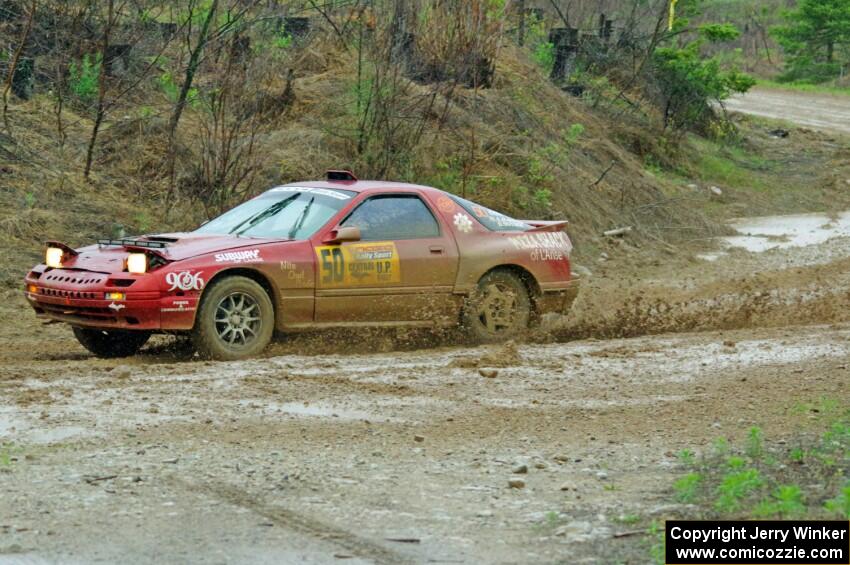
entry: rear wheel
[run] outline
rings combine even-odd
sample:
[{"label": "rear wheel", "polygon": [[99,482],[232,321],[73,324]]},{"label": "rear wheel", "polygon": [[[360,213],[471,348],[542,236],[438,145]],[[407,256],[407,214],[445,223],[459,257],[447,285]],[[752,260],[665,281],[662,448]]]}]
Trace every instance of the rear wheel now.
[{"label": "rear wheel", "polygon": [[490,343],[503,341],[516,337],[517,333],[527,328],[531,319],[532,307],[528,290],[520,277],[510,271],[493,271],[482,277],[475,292],[467,302],[463,316],[463,325],[473,339],[479,342]]},{"label": "rear wheel", "polygon": [[198,312],[192,337],[196,349],[202,357],[223,360],[234,360],[252,356],[261,352],[271,340],[274,328],[274,311],[271,300],[265,290],[256,282],[246,277],[234,276],[218,280],[207,288],[202,298]]},{"label": "rear wheel", "polygon": [[105,330],[73,327],[73,332],[79,343],[92,353],[101,358],[114,358],[131,356],[137,353],[150,337],[150,333],[141,331]]}]

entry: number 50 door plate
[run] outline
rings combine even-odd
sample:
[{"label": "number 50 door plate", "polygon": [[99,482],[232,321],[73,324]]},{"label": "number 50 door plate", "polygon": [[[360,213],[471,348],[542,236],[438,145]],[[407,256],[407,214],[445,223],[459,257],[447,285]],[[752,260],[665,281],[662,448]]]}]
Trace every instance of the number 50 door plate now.
[{"label": "number 50 door plate", "polygon": [[358,287],[379,286],[398,284],[401,280],[401,270],[396,245],[392,242],[372,242],[344,245],[315,247],[319,266],[318,288]]}]

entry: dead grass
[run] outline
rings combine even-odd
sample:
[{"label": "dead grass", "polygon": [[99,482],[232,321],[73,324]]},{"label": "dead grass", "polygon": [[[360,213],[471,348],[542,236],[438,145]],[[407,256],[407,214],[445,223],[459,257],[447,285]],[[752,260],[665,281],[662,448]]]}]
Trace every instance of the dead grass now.
[{"label": "dead grass", "polygon": [[[645,173],[641,159],[632,152],[634,146],[653,147],[652,134],[630,123],[612,123],[609,117],[592,112],[586,104],[561,92],[519,51],[508,45],[501,50],[493,89],[455,89],[450,99],[441,94],[435,107],[446,113],[429,117],[421,142],[415,149],[415,158],[392,171],[392,178],[429,184],[468,196],[521,217],[536,216],[570,219],[574,237],[582,244],[595,244],[603,230],[624,225],[635,225],[638,241],[681,238],[683,231],[666,228],[686,226],[699,234],[716,233],[718,229],[693,206],[677,199],[685,195],[678,187]],[[356,80],[355,64],[340,52],[326,71],[296,80],[296,103],[292,121],[269,138],[283,142],[274,144],[272,159],[281,166],[278,171],[287,180],[320,174],[325,168],[358,163],[359,156],[353,151],[353,123],[347,103]],[[431,91],[428,85],[410,84],[409,97],[426,97]],[[572,126],[578,124],[584,129],[572,146],[565,141]],[[550,193],[546,202],[534,202],[535,193]],[[611,166],[601,181],[599,176]]]},{"label": "dead grass", "polygon": [[[714,150],[715,144],[702,141],[695,145],[670,142],[647,127],[644,118],[594,109],[554,87],[525,53],[508,44],[501,47],[492,89],[440,88],[416,145],[401,151],[386,177],[437,186],[521,217],[568,219],[581,262],[613,247],[600,235],[603,230],[625,226],[636,228],[620,248],[663,248],[722,232],[718,221],[738,210],[685,187],[687,175],[701,175],[706,156],[715,157],[721,169],[736,158]],[[15,157],[0,172],[0,235],[11,259],[2,266],[0,284],[16,285],[25,269],[40,256],[42,241],[49,237],[79,245],[123,230],[128,234],[191,228],[203,219],[201,210],[189,202],[165,203],[167,180],[162,171],[167,105],[153,85],[134,93],[134,104],[149,104],[113,112],[105,124],[91,180],[85,182],[81,173],[90,120],[66,108],[64,115],[66,143],[60,144],[52,102],[44,93],[27,102],[12,101],[10,139],[0,137],[0,150]],[[292,107],[258,136],[260,158],[253,193],[279,183],[319,177],[329,168],[349,167],[367,171],[366,156],[357,154],[354,94],[357,78],[356,53],[343,51],[335,40],[319,37],[293,56],[295,100]],[[179,129],[177,171],[178,187],[199,157],[197,110],[188,109]],[[772,186],[782,173],[774,169],[728,179],[729,183],[760,181],[735,199],[757,204],[765,199],[757,189]],[[433,94],[434,85],[405,83],[401,110],[415,108],[418,101]],[[283,88],[282,77],[270,76],[264,85],[272,93]],[[839,188],[845,180],[840,176],[824,180]],[[399,121],[422,118],[416,114],[395,116]],[[814,161],[830,160],[826,152],[813,156]],[[647,162],[658,163],[659,171],[647,167]]]}]

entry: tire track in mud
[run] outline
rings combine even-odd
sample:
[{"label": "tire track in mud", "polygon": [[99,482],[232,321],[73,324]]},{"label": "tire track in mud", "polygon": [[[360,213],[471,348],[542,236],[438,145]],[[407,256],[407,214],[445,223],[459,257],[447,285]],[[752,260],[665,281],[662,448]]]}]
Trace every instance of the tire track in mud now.
[{"label": "tire track in mud", "polygon": [[243,490],[225,483],[195,483],[173,476],[166,480],[177,487],[192,492],[201,493],[219,501],[246,509],[267,519],[277,525],[337,546],[357,557],[370,560],[379,564],[410,564],[417,563],[417,559],[382,546],[374,542],[345,530],[306,516],[296,511],[265,503]]},{"label": "tire track in mud", "polygon": [[[293,371],[287,371],[272,375],[250,376],[242,380],[242,384],[267,394],[280,394],[280,381],[294,381],[320,388],[325,388],[332,392],[342,388],[349,390],[355,389],[359,392],[364,394],[385,395],[403,398],[413,396],[417,394],[410,386],[403,384],[393,384],[370,381],[360,381],[355,378],[343,376],[314,374],[304,374]],[[333,366],[334,370],[341,370],[341,367]],[[372,372],[380,374],[379,369]]]}]

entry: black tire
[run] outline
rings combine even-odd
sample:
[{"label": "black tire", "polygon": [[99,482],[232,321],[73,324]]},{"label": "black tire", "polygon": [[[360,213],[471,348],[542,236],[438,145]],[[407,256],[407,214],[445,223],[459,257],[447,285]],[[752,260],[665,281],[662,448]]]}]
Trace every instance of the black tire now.
[{"label": "black tire", "polygon": [[222,360],[237,360],[257,355],[267,346],[272,337],[275,323],[274,309],[269,294],[256,282],[243,276],[230,276],[216,281],[205,290],[200,303],[192,335],[193,346],[203,358]]},{"label": "black tire", "polygon": [[135,355],[144,345],[150,337],[151,333],[142,331],[107,330],[73,327],[73,333],[81,345],[99,358],[117,358]]},{"label": "black tire", "polygon": [[473,340],[480,343],[497,343],[514,338],[528,327],[532,317],[532,307],[530,295],[526,286],[519,276],[509,271],[495,270],[482,277],[474,294],[468,299],[463,311],[462,325]]}]

